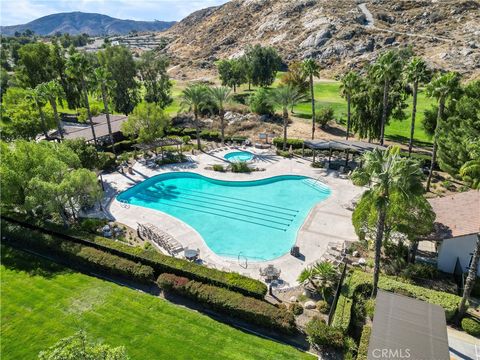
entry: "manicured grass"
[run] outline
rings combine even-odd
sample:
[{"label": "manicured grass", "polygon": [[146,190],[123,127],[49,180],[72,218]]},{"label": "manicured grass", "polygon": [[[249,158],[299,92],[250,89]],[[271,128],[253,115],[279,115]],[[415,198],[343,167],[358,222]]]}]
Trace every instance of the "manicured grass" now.
[{"label": "manicured grass", "polygon": [[85,329],[90,337],[116,346],[124,345],[132,359],[307,359],[314,358],[291,347],[248,334],[218,322],[196,312],[179,307],[156,297],[78,273],[7,247],[2,247],[1,286],[2,309],[1,314],[1,359],[35,359],[40,351],[52,345],[61,338],[71,335],[79,329]]}]

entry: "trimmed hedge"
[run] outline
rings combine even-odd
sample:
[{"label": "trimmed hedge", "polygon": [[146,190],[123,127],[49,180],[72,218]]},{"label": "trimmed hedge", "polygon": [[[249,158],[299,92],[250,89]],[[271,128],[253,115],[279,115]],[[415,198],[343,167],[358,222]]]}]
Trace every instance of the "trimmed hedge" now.
[{"label": "trimmed hedge", "polygon": [[344,336],[343,332],[339,329],[334,327],[329,326],[322,320],[315,318],[306,324],[306,332],[308,336],[308,340],[311,345],[321,348],[325,347],[328,348],[342,349],[344,346]]},{"label": "trimmed hedge", "polygon": [[341,294],[338,299],[337,306],[335,310],[332,326],[341,329],[345,334],[348,331],[350,324],[352,310],[352,306],[353,300]]},{"label": "trimmed hedge", "polygon": [[25,232],[23,228],[2,222],[2,236],[6,236],[6,241],[12,243],[12,245],[20,245],[28,249],[34,250],[38,252],[45,252],[59,256],[68,263],[87,267],[103,271],[109,274],[122,276],[126,278],[144,283],[151,283],[154,279],[154,272],[152,267],[123,258],[95,248],[62,240],[56,237],[38,232],[33,231]]},{"label": "trimmed hedge", "polygon": [[368,325],[363,326],[363,327],[361,336],[358,348],[357,358],[355,359],[360,360],[367,360],[368,354],[368,347],[372,329],[370,325]]},{"label": "trimmed hedge", "polygon": [[195,300],[212,309],[264,327],[275,329],[288,333],[292,333],[295,329],[295,321],[292,313],[283,308],[279,308],[266,302],[239,294],[239,293],[222,288],[192,280],[172,274],[163,273],[157,278],[157,284],[163,289],[175,292]]},{"label": "trimmed hedge", "polygon": [[461,324],[462,329],[469,334],[476,337],[480,337],[480,321],[476,320],[477,319],[471,318],[466,317],[462,319]]},{"label": "trimmed hedge", "polygon": [[[304,141],[302,139],[288,138],[287,139],[287,147],[288,149],[291,145],[292,147],[292,149],[301,149]],[[283,138],[274,138],[273,140],[273,144],[278,148],[282,148],[283,146]]]},{"label": "trimmed hedge", "polygon": [[[180,276],[185,276],[195,280],[210,284],[227,288],[245,295],[261,299],[266,295],[267,291],[266,285],[260,281],[232,272],[227,272],[209,268],[195,263],[162,254],[153,249],[145,249],[138,247],[134,247],[102,237],[89,234],[82,233],[82,239],[77,238],[72,236],[71,232],[62,228],[51,225],[47,231],[52,231],[69,237],[74,241],[93,245],[101,250],[109,252],[136,262],[140,262],[153,268],[157,277],[161,273],[173,273]],[[2,216],[2,230],[7,221]],[[33,238],[29,242],[36,242]]]}]

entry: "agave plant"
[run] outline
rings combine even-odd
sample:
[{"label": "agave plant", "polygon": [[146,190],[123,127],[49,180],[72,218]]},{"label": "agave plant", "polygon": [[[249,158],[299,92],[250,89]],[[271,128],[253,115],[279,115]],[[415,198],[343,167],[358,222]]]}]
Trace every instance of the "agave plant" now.
[{"label": "agave plant", "polygon": [[304,269],[300,274],[297,280],[298,281],[303,284],[312,286],[316,291],[322,295],[323,299],[326,299],[328,290],[333,286],[336,281],[338,277],[338,273],[334,265],[326,261],[322,261],[318,262],[312,266]]}]

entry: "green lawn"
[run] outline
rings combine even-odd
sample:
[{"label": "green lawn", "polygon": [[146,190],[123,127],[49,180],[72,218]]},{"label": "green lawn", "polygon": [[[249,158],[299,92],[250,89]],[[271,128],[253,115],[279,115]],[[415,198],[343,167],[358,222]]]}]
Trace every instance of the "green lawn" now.
[{"label": "green lawn", "polygon": [[305,359],[314,357],[288,346],[253,336],[213,320],[196,312],[179,307],[156,297],[65,269],[57,265],[6,247],[2,247],[1,284],[2,309],[1,314],[1,359],[35,359],[39,351],[50,346],[62,338],[71,335],[83,327],[92,338],[115,346],[124,345],[132,359]]}]

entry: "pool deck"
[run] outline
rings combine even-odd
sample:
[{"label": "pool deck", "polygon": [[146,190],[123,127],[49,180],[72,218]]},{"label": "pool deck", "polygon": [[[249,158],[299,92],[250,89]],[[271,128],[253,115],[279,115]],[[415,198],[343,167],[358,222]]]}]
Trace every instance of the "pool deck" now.
[{"label": "pool deck", "polygon": [[[119,222],[136,229],[138,223],[151,223],[173,236],[186,248],[200,249],[200,257],[207,266],[240,273],[261,280],[259,269],[271,264],[281,270],[281,278],[287,287],[297,286],[296,278],[303,269],[319,260],[326,251],[328,243],[333,242],[355,241],[357,239],[351,221],[352,212],[346,209],[353,199],[360,195],[364,189],[354,186],[349,179],[339,178],[338,172],[312,168],[309,161],[298,158],[287,159],[274,155],[268,151],[263,150],[245,149],[258,155],[249,165],[264,169],[266,171],[255,171],[248,174],[220,172],[204,169],[215,164],[228,164],[222,157],[227,151],[210,154],[189,155],[190,162],[181,164],[165,165],[156,169],[149,168],[137,161],[133,167],[134,175],[117,172],[103,175],[107,196],[104,200],[109,216]],[[300,175],[309,176],[326,184],[333,190],[330,197],[314,206],[297,234],[296,245],[300,247],[301,258],[296,258],[288,254],[273,260],[262,262],[257,262],[220,257],[210,250],[198,232],[189,225],[178,219],[160,211],[133,205],[126,206],[115,199],[116,194],[150,177],[160,174],[175,171],[186,171],[193,172],[216,179],[233,181],[256,180],[279,175]]]}]

